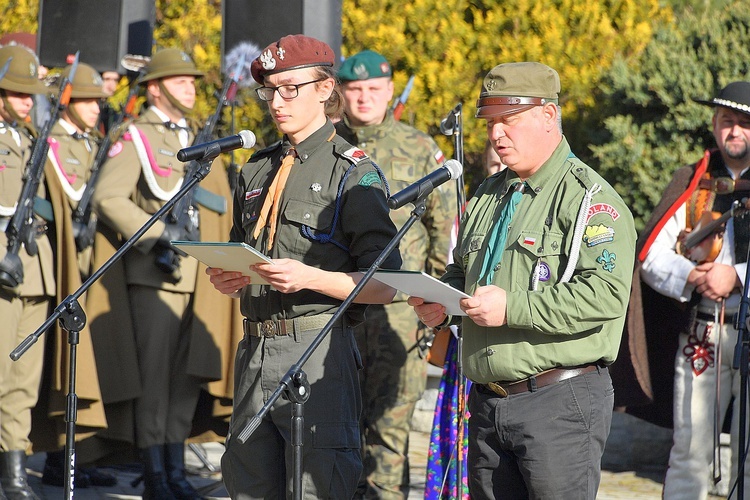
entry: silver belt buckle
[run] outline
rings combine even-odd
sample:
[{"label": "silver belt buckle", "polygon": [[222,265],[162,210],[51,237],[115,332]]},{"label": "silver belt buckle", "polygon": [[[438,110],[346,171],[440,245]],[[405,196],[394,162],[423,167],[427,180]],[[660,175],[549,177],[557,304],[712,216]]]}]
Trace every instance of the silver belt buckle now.
[{"label": "silver belt buckle", "polygon": [[273,337],[277,334],[278,330],[276,322],[272,320],[264,320],[260,325],[260,330],[261,334],[265,337]]}]

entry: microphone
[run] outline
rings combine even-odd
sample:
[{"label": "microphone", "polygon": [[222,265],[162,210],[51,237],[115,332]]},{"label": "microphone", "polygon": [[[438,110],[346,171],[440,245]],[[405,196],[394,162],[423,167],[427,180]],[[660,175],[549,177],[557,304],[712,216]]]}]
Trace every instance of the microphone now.
[{"label": "microphone", "polygon": [[393,210],[400,208],[405,204],[424,197],[431,193],[435,188],[451,179],[456,179],[462,174],[463,168],[462,164],[454,158],[445,162],[440,168],[424,177],[423,178],[388,198],[387,205]]},{"label": "microphone", "polygon": [[177,159],[182,162],[216,157],[220,154],[241,148],[246,149],[250,149],[256,144],[256,137],[250,130],[243,130],[237,134],[213,141],[192,146],[182,149],[177,154]]},{"label": "microphone", "polygon": [[443,135],[450,136],[454,134],[455,128],[457,124],[457,118],[459,113],[461,113],[462,103],[458,103],[456,107],[452,110],[449,113],[440,123],[440,131]]}]

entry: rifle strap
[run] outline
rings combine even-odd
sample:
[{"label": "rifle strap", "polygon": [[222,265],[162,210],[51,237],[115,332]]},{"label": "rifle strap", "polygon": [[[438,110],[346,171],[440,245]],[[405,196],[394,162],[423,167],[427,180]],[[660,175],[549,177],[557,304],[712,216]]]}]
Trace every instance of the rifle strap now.
[{"label": "rifle strap", "polygon": [[39,197],[35,196],[34,200],[33,209],[34,213],[43,219],[48,222],[54,222],[54,214],[53,210],[52,205],[49,201]]},{"label": "rifle strap", "polygon": [[194,201],[204,207],[219,214],[225,214],[227,210],[227,202],[224,197],[213,193],[199,186],[194,189]]}]

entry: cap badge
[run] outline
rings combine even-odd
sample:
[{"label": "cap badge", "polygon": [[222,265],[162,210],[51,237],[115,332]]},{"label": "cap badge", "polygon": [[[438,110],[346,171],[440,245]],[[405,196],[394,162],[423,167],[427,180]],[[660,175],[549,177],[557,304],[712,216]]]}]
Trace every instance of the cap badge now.
[{"label": "cap badge", "polygon": [[489,91],[493,91],[496,86],[496,80],[493,79],[486,83],[486,89]]},{"label": "cap badge", "polygon": [[388,63],[387,62],[383,62],[380,66],[381,73],[386,74],[389,72],[390,68]]},{"label": "cap badge", "polygon": [[279,47],[276,52],[276,53],[280,60],[284,61],[285,51],[283,47]]},{"label": "cap badge", "polygon": [[311,188],[312,191],[316,192],[316,193],[321,191],[322,189],[322,188],[321,184],[317,183],[313,183],[310,188]]},{"label": "cap badge", "polygon": [[364,64],[360,64],[353,67],[352,70],[359,80],[360,79],[367,79],[369,76],[367,69]]},{"label": "cap badge", "polygon": [[262,65],[265,70],[273,70],[276,66],[276,62],[270,49],[260,55],[260,60]]}]

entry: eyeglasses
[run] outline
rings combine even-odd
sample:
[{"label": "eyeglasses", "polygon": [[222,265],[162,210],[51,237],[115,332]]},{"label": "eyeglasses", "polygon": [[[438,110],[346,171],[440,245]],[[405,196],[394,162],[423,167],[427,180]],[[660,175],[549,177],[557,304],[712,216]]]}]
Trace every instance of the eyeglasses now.
[{"label": "eyeglasses", "polygon": [[326,80],[328,77],[297,84],[287,84],[275,87],[263,86],[255,89],[258,96],[262,101],[269,101],[273,100],[274,92],[278,91],[280,96],[285,99],[295,99],[299,94],[299,88],[310,84],[320,82]]}]

